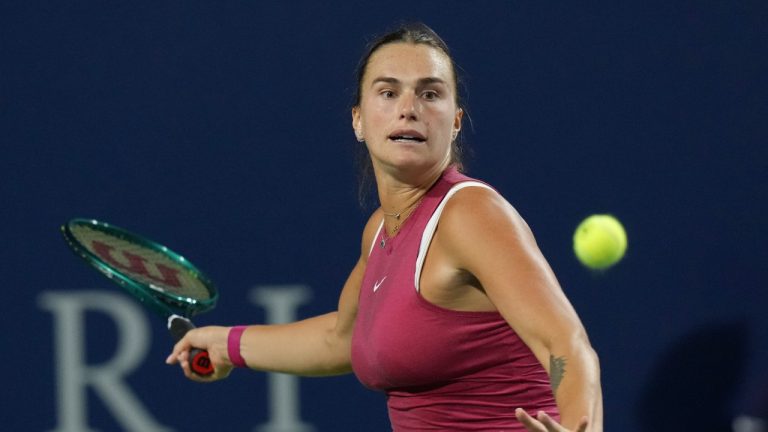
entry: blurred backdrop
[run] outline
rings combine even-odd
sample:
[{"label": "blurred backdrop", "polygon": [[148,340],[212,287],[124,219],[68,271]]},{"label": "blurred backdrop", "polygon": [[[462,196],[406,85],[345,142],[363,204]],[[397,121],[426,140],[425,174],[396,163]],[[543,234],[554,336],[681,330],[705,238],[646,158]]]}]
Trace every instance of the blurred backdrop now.
[{"label": "blurred backdrop", "polygon": [[[357,205],[350,107],[354,68],[367,41],[399,21],[423,20],[446,39],[464,73],[469,114],[464,136],[472,151],[468,173],[495,185],[525,218],[586,326],[602,362],[606,431],[729,430],[734,417],[766,415],[759,395],[768,387],[768,285],[768,149],[768,5],[763,1],[717,2],[667,1],[592,2],[588,5],[510,1],[455,2],[169,1],[109,1],[45,2],[32,0],[0,4],[0,176],[3,299],[0,332],[6,367],[2,395],[3,429],[17,431],[87,430],[388,431],[384,396],[364,389],[353,376],[305,380],[238,370],[228,380],[204,386],[186,381],[177,369],[163,364],[172,344],[159,319],[138,308],[118,288],[74,258],[62,240],[57,227],[73,216],[93,217],[142,233],[181,252],[215,279],[222,293],[217,309],[196,319],[198,324],[259,323],[306,317],[334,309],[342,283],[358,256],[361,229],[371,209]],[[624,261],[604,273],[593,273],[580,266],[572,253],[571,236],[578,222],[591,213],[612,213],[625,224],[630,244]]]}]

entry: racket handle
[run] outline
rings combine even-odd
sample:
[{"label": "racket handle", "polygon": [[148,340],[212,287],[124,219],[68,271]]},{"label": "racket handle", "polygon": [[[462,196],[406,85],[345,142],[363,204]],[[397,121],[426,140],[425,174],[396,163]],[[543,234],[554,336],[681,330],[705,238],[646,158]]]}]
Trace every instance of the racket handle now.
[{"label": "racket handle", "polygon": [[[215,371],[209,357],[209,353],[203,349],[193,348],[189,352],[189,361],[191,370],[196,374],[200,376],[209,376]],[[186,318],[176,315],[171,315],[168,320],[168,330],[176,341],[182,339],[187,332],[195,328],[194,324]]]}]

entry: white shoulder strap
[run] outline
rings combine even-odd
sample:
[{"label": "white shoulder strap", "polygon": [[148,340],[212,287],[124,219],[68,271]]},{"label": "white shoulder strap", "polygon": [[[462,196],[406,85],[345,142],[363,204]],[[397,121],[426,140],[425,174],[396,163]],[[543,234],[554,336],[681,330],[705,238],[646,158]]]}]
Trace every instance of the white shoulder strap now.
[{"label": "white shoulder strap", "polygon": [[483,183],[475,181],[468,181],[455,184],[447,193],[430,218],[424,230],[418,253],[414,278],[415,291],[419,292],[420,288],[420,277],[428,249],[437,227],[440,216],[448,200],[458,191],[466,187],[483,187],[490,190],[494,190],[491,187]]},{"label": "white shoulder strap", "polygon": [[382,220],[376,232],[376,234],[374,238],[373,239],[368,255],[369,257],[373,250],[380,233],[384,225],[384,218],[382,218]]}]

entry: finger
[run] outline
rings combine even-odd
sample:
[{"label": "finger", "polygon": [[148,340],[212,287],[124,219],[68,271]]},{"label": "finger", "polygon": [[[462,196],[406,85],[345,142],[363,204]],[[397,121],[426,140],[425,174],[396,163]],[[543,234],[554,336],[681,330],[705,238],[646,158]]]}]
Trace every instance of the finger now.
[{"label": "finger", "polygon": [[199,383],[207,383],[212,382],[226,378],[231,373],[232,367],[221,364],[214,364],[214,371],[211,375],[202,376],[194,372],[191,367],[189,351],[183,351],[177,356],[173,358],[174,362],[180,366],[186,378]]},{"label": "finger", "polygon": [[548,432],[558,431],[555,427],[554,422],[551,417],[548,416],[545,412],[541,411],[540,410],[537,414],[537,420],[543,424]]},{"label": "finger", "polygon": [[540,410],[537,414],[538,421],[542,423],[545,427],[547,432],[566,432],[567,430],[557,422],[553,419],[546,413]]},{"label": "finger", "polygon": [[521,408],[517,408],[515,411],[516,418],[523,424],[527,431],[532,432],[547,432],[546,428],[538,421],[529,415],[526,411]]},{"label": "finger", "polygon": [[165,361],[167,365],[171,365],[178,364],[180,359],[181,351],[178,351],[174,349],[168,356]]},{"label": "finger", "polygon": [[188,359],[188,351],[181,351],[181,352],[177,354],[176,358],[177,362],[182,369],[184,373],[185,376],[189,377],[191,371],[190,370]]},{"label": "finger", "polygon": [[188,344],[186,343],[184,337],[173,346],[172,351],[166,359],[166,364],[174,364],[178,363],[179,358],[182,353],[188,350]]}]

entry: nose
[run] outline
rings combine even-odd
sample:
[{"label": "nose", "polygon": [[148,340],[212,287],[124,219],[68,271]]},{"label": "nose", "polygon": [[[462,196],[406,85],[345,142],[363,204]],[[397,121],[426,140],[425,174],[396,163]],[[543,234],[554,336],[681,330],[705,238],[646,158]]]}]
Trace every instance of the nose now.
[{"label": "nose", "polygon": [[417,101],[415,95],[406,94],[401,97],[400,112],[399,118],[409,120],[418,120]]}]

